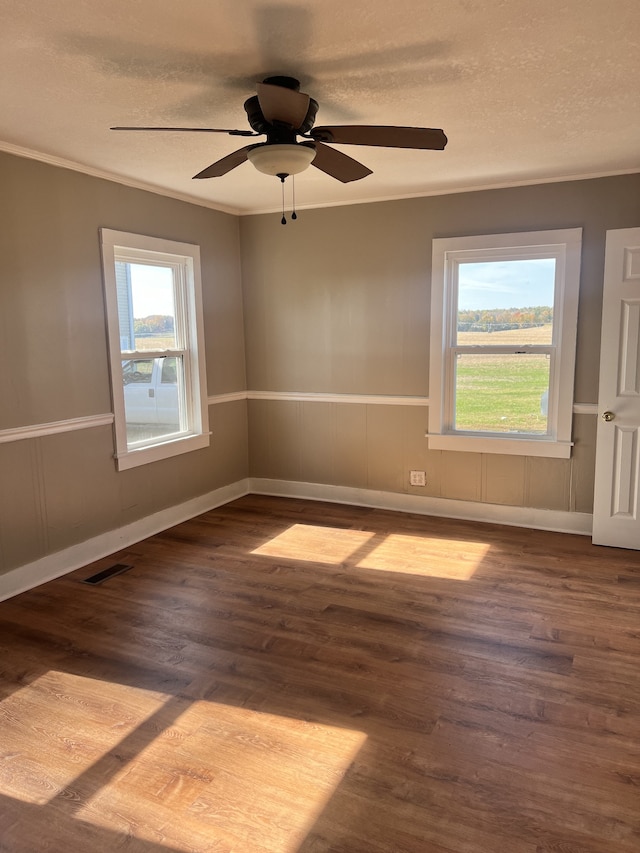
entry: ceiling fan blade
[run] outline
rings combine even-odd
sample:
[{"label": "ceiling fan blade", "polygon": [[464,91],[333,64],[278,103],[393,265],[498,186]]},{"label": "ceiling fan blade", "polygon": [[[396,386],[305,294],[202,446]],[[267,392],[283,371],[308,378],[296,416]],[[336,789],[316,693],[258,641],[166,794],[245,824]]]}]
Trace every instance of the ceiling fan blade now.
[{"label": "ceiling fan blade", "polygon": [[260,135],[249,130],[220,129],[208,128],[170,127],[145,127],[137,126],[135,127],[123,126],[110,127],[110,130],[119,131],[159,131],[182,132],[195,132],[218,133],[224,133],[236,136],[257,136]]},{"label": "ceiling fan blade", "polygon": [[316,127],[311,130],[309,135],[318,142],[402,148],[443,150],[447,143],[447,137],[441,129],[395,126],[332,126]]},{"label": "ceiling fan blade", "polygon": [[215,162],[194,176],[193,179],[202,179],[222,176],[243,163],[247,160],[248,152],[253,146],[246,146]]},{"label": "ceiling fan blade", "polygon": [[329,175],[344,183],[361,179],[372,174],[372,170],[338,150],[328,147],[320,142],[316,142],[316,155],[313,161],[312,165]]},{"label": "ceiling fan blade", "polygon": [[257,83],[257,92],[260,108],[266,120],[271,123],[280,122],[297,129],[302,125],[307,115],[310,100],[308,95],[287,87],[266,83]]}]

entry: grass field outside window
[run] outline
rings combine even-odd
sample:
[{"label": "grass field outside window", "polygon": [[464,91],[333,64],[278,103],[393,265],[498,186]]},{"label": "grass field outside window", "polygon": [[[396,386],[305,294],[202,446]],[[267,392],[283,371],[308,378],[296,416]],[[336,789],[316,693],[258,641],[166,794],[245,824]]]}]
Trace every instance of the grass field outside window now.
[{"label": "grass field outside window", "polygon": [[[457,354],[455,368],[455,429],[462,431],[483,431],[503,433],[522,433],[545,434],[548,429],[547,413],[543,412],[542,399],[549,386],[550,361],[548,355],[537,353],[478,353]],[[493,332],[463,332],[458,334],[458,342],[470,346],[507,346],[519,343],[525,335],[529,344],[546,344],[551,338],[551,324],[542,326]]]}]

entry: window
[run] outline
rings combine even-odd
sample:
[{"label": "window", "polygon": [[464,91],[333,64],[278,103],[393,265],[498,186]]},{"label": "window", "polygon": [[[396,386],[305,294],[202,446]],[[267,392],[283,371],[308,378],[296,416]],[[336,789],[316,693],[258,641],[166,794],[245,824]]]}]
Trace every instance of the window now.
[{"label": "window", "polygon": [[116,459],[120,470],[208,446],[209,440],[199,254],[198,246],[105,229],[101,229],[101,236],[113,402],[115,421]]},{"label": "window", "polygon": [[429,404],[429,448],[558,457],[570,457],[577,311],[581,241],[581,229],[562,230],[433,240],[431,320],[431,354]]}]

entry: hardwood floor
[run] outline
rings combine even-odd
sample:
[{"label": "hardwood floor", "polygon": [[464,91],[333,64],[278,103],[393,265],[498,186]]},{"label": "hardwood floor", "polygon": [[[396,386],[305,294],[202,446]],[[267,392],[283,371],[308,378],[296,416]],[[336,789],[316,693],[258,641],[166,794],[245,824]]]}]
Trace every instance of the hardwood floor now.
[{"label": "hardwood floor", "polygon": [[[640,554],[592,546],[587,538],[287,499],[247,496],[72,574],[0,604],[0,852],[13,853],[212,851],[226,853],[636,853],[640,850]],[[97,587],[79,581],[118,561],[134,567]]]}]

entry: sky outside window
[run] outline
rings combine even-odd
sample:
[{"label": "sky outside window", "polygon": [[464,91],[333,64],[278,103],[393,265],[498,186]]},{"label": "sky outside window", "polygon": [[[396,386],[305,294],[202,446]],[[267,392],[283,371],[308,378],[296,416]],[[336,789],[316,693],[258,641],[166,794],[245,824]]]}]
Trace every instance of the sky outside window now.
[{"label": "sky outside window", "polygon": [[475,310],[505,309],[541,306],[554,306],[555,270],[555,258],[541,258],[480,263],[460,263],[458,273],[458,311]]},{"label": "sky outside window", "polygon": [[139,319],[154,315],[165,315],[174,316],[174,305],[173,272],[171,268],[151,265],[130,263],[130,269],[134,318]]}]

